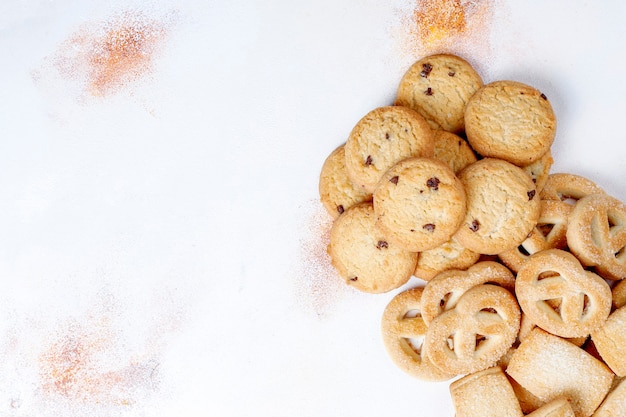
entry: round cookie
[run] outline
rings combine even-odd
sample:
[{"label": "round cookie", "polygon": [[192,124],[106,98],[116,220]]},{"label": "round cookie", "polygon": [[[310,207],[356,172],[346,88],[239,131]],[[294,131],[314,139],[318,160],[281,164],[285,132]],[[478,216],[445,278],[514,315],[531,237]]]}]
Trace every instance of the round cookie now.
[{"label": "round cookie", "polygon": [[434,146],[433,133],[425,119],[418,113],[408,108],[397,106],[385,106],[372,110],[357,122],[350,134],[345,145],[346,163],[347,172],[351,181],[362,187],[368,192],[372,192],[382,175],[392,166],[401,160],[410,157],[432,157]]},{"label": "round cookie", "polygon": [[402,161],[392,167],[384,174],[374,192],[373,201],[378,224],[388,239],[408,251],[419,252],[434,248],[448,241],[457,230],[465,216],[466,204],[465,192],[460,181],[445,162],[432,158],[410,158]]},{"label": "round cookie", "polygon": [[536,224],[541,210],[540,200],[533,181],[521,168],[501,159],[485,158],[465,168],[459,175],[467,194],[467,213],[462,225],[454,237],[465,247],[481,254],[495,255],[514,248],[524,241]]},{"label": "round cookie", "polygon": [[473,149],[482,156],[500,158],[521,166],[527,165],[541,158],[550,148],[554,140],[556,129],[556,122],[555,115],[551,106],[545,95],[538,90],[525,84],[513,81],[497,81],[484,86],[473,95],[466,106],[465,117],[465,127],[468,140]]},{"label": "round cookie", "polygon": [[461,132],[464,128],[464,115],[465,107],[470,98],[483,84],[481,77],[468,62],[458,56],[447,54],[438,54],[423,58],[412,65],[404,75],[399,85],[395,104],[412,108],[424,116],[433,128],[454,132]]},{"label": "round cookie", "polygon": [[417,253],[406,251],[387,239],[376,226],[375,214],[371,203],[365,202],[351,207],[335,220],[330,230],[330,241],[327,251],[331,258],[331,262],[346,283],[362,291],[370,293],[384,293],[399,287],[407,282],[412,275],[417,261]]},{"label": "round cookie", "polygon": [[438,130],[434,132],[434,157],[448,163],[448,164],[456,175],[464,168],[472,163],[477,161],[477,157],[466,140],[453,133],[442,130]]},{"label": "round cookie", "polygon": [[599,194],[604,193],[604,190],[591,180],[576,174],[564,173],[555,173],[549,175],[545,184],[540,194],[541,199],[546,200],[558,200],[573,204],[578,200],[590,194]]},{"label": "round cookie", "polygon": [[341,145],[330,154],[325,161],[322,167],[319,180],[319,188],[320,200],[327,211],[333,218],[337,218],[339,215],[352,206],[361,202],[370,201],[372,197],[371,193],[366,192],[363,188],[356,185],[348,178],[345,165],[345,150],[344,145]]}]

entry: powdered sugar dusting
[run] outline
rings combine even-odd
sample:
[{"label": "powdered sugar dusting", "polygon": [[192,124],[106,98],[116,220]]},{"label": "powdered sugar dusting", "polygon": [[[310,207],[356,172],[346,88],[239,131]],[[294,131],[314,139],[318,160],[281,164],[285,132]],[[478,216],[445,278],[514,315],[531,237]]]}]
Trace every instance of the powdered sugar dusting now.
[{"label": "powdered sugar dusting", "polygon": [[300,252],[298,269],[297,296],[300,303],[308,309],[312,310],[319,318],[324,318],[330,315],[335,307],[345,298],[356,293],[354,289],[345,284],[332,265],[327,250],[333,220],[318,200],[314,200],[309,203],[308,211],[305,216],[306,222],[304,226],[305,234],[300,243]]}]

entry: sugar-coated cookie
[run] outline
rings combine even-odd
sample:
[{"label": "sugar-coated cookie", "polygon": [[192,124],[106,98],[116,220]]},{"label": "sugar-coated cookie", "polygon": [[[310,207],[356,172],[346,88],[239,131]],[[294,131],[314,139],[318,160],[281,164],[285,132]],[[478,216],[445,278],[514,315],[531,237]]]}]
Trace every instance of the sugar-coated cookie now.
[{"label": "sugar-coated cookie", "polygon": [[366,192],[363,188],[353,183],[348,177],[345,165],[345,152],[344,145],[341,145],[330,154],[325,161],[322,167],[319,180],[319,188],[320,200],[327,211],[333,218],[337,218],[339,215],[352,206],[361,202],[370,201],[372,197],[371,193]]},{"label": "sugar-coated cookie", "polygon": [[375,214],[371,203],[361,203],[348,209],[335,220],[330,231],[330,241],[328,249],[332,264],[346,283],[362,291],[372,293],[383,293],[399,287],[408,281],[414,271],[418,254],[400,248],[386,238],[376,225]]},{"label": "sugar-coated cookie", "polygon": [[534,324],[553,334],[564,338],[584,337],[601,327],[609,316],[611,308],[611,288],[598,274],[584,270],[581,264],[571,253],[557,249],[549,249],[531,255],[518,271],[515,284],[515,293],[523,311]]},{"label": "sugar-coated cookie", "polygon": [[576,417],[590,417],[600,404],[611,387],[614,375],[606,365],[575,345],[559,337],[539,329],[535,328],[528,337],[523,340],[513,354],[509,362],[506,372],[523,387],[543,401],[547,402],[564,397],[568,399]]},{"label": "sugar-coated cookie", "polygon": [[536,225],[526,239],[517,247],[498,255],[502,262],[516,273],[529,256],[539,251],[553,248],[560,249],[567,249],[567,241],[566,236],[569,216],[572,206],[562,201],[548,200],[541,200],[541,213]]},{"label": "sugar-coated cookie", "polygon": [[465,191],[461,182],[445,162],[432,158],[408,158],[391,167],[382,177],[373,194],[373,202],[378,224],[390,241],[407,250],[417,252],[434,248],[448,241],[457,230],[465,217],[466,207],[466,198]]},{"label": "sugar-coated cookie", "polygon": [[346,167],[348,175],[352,182],[363,187],[368,192],[372,192],[382,175],[393,165],[403,159],[410,157],[432,157],[434,148],[433,132],[426,121],[420,114],[409,108],[398,106],[387,106],[377,108],[369,112],[359,120],[352,130],[345,145]]},{"label": "sugar-coated cookie", "polygon": [[434,248],[420,252],[414,275],[422,280],[429,281],[438,274],[444,271],[454,269],[466,269],[478,262],[480,255],[460,245],[456,239],[453,237],[448,241]]},{"label": "sugar-coated cookie", "polygon": [[434,157],[448,163],[448,164],[456,175],[464,168],[472,163],[477,161],[477,157],[476,155],[466,140],[455,134],[444,130],[436,130],[434,133]]},{"label": "sugar-coated cookie", "polygon": [[390,357],[396,366],[410,375],[423,380],[436,381],[442,381],[450,379],[456,375],[444,373],[434,366],[426,356],[422,354],[421,346],[426,335],[427,327],[421,316],[421,298],[423,290],[420,286],[409,289],[398,294],[389,302],[384,311],[381,324],[383,343]]},{"label": "sugar-coated cookie", "polygon": [[463,377],[451,383],[449,387],[455,411],[455,417],[524,417],[521,408],[509,381],[501,368],[496,366]]},{"label": "sugar-coated cookie", "polygon": [[566,397],[562,397],[551,401],[533,412],[527,415],[527,417],[575,417],[575,413],[571,406],[570,401]]},{"label": "sugar-coated cookie", "polygon": [[436,317],[446,311],[454,308],[464,293],[475,286],[487,283],[496,284],[512,292],[514,291],[515,285],[515,277],[509,269],[499,263],[491,261],[481,261],[464,270],[458,269],[445,270],[426,283],[422,297],[422,316],[427,325]]},{"label": "sugar-coated cookie", "polygon": [[617,382],[613,387],[602,403],[594,413],[592,417],[607,417],[626,416],[626,379],[617,380]]},{"label": "sugar-coated cookie", "polygon": [[553,173],[548,176],[546,183],[540,193],[541,199],[550,200],[558,200],[566,202],[573,205],[578,200],[590,194],[599,194],[604,193],[604,190],[591,180],[579,175],[568,173]]},{"label": "sugar-coated cookie", "polygon": [[500,158],[521,166],[527,165],[539,159],[548,152],[554,140],[556,129],[556,119],[551,105],[546,96],[534,87],[515,81],[502,80],[483,85],[470,99],[465,110],[465,127],[468,140],[473,149],[482,156]]},{"label": "sugar-coated cookie", "polygon": [[476,372],[494,366],[497,362],[512,346],[516,339],[520,324],[520,313],[519,306],[511,292],[499,286],[488,284],[473,286],[462,295],[453,309],[447,310],[436,317],[429,323],[423,346],[423,353],[443,372],[457,374],[466,374]]},{"label": "sugar-coated cookie", "polygon": [[464,117],[465,107],[470,98],[483,84],[481,77],[467,61],[457,56],[448,54],[438,54],[429,56],[421,59],[412,65],[402,78],[398,88],[395,104],[412,108],[424,116],[430,123],[433,128],[441,129],[452,132],[461,132],[464,128]]},{"label": "sugar-coated cookie", "polygon": [[602,194],[591,194],[579,199],[571,212],[566,236],[570,250],[576,255],[585,266],[592,267],[604,278],[612,280],[620,280],[626,278],[626,203],[604,193]]},{"label": "sugar-coated cookie", "polygon": [[621,307],[613,312],[602,326],[591,334],[595,347],[602,359],[617,376],[622,377],[626,377],[626,307]]},{"label": "sugar-coated cookie", "polygon": [[465,219],[455,236],[462,245],[469,249],[482,254],[495,255],[513,249],[523,242],[535,226],[541,211],[541,203],[534,184],[528,174],[519,167],[504,160],[493,158],[485,158],[470,165],[459,173],[459,177],[464,186],[467,197],[467,210]]}]

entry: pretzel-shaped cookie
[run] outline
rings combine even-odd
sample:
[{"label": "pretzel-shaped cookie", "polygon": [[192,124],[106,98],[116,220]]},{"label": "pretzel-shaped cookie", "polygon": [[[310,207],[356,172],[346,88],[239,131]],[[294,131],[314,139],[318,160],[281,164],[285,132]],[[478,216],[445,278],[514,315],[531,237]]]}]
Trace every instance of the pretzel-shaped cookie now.
[{"label": "pretzel-shaped cookie", "polygon": [[475,264],[466,270],[461,270],[455,269],[442,272],[426,284],[422,297],[422,317],[427,325],[437,316],[443,312],[453,308],[464,293],[471,288],[477,285],[488,283],[494,283],[512,291],[514,290],[515,282],[515,278],[511,271],[504,266],[496,262],[490,261],[482,261]]},{"label": "pretzel-shaped cookie", "polygon": [[455,376],[441,371],[432,364],[423,354],[419,346],[426,335],[427,327],[420,313],[423,288],[418,287],[407,290],[396,295],[385,308],[382,319],[381,326],[384,345],[392,361],[402,370],[408,374],[423,380],[438,381],[448,380]]},{"label": "pretzel-shaped cookie", "polygon": [[626,204],[606,194],[591,194],[578,200],[570,216],[570,221],[567,232],[567,239],[571,252],[575,254],[585,266],[594,266],[599,274],[606,279],[619,280],[626,278]]},{"label": "pretzel-shaped cookie", "polygon": [[611,310],[611,288],[598,274],[585,270],[575,256],[565,251],[557,249],[550,249],[531,255],[518,272],[515,287],[517,298],[524,313],[533,323],[552,334],[565,338],[583,337],[600,327],[606,320]]},{"label": "pretzel-shaped cookie", "polygon": [[520,311],[518,303],[509,291],[496,285],[484,284],[473,287],[463,294],[454,308],[439,315],[429,325],[423,347],[424,354],[442,371],[447,373],[464,374],[475,372],[494,366],[515,342],[520,325]]}]

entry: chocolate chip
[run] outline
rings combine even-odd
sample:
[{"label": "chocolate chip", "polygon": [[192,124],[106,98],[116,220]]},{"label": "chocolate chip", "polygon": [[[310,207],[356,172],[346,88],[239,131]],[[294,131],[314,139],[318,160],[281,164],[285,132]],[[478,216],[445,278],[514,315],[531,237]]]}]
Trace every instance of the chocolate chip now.
[{"label": "chocolate chip", "polygon": [[455,76],[455,72],[454,71],[450,71],[449,73],[448,71],[448,76],[453,77]]},{"label": "chocolate chip", "polygon": [[368,155],[365,161],[365,165],[368,166],[372,165],[373,162],[372,157],[371,155]]},{"label": "chocolate chip", "polygon": [[542,93],[540,96],[542,99],[547,100],[547,96],[546,95]]},{"label": "chocolate chip", "polygon": [[436,191],[437,190],[440,183],[440,180],[436,177],[432,177],[428,179],[426,184],[427,184],[428,187]]},{"label": "chocolate chip", "polygon": [[344,213],[345,210],[343,205],[339,205],[337,206],[337,210],[340,214]]},{"label": "chocolate chip", "polygon": [[430,223],[422,225],[424,226],[421,227],[429,232],[434,232],[435,228],[436,228],[435,224]]},{"label": "chocolate chip", "polygon": [[385,133],[385,139],[390,140],[390,136],[389,133]]},{"label": "chocolate chip", "polygon": [[397,176],[393,176],[395,177],[392,177],[389,181],[394,184],[397,184],[399,179],[399,177]]},{"label": "chocolate chip", "polygon": [[471,224],[470,226],[470,230],[471,230],[474,232],[478,231],[480,227],[480,223],[478,220],[474,219]]},{"label": "chocolate chip", "polygon": [[527,192],[528,197],[529,201],[533,200],[534,196],[535,198],[536,190],[531,190]]},{"label": "chocolate chip", "polygon": [[356,276],[348,279],[350,279],[350,281],[357,281],[358,279],[358,277]]},{"label": "chocolate chip", "polygon": [[378,241],[376,246],[378,250],[379,249],[387,249],[388,247],[388,242],[381,240],[379,241]]},{"label": "chocolate chip", "polygon": [[433,69],[432,65],[428,63],[424,63],[423,65],[422,63],[422,71],[420,72],[420,76],[424,78],[427,78],[432,70]]},{"label": "chocolate chip", "polygon": [[433,95],[433,91],[431,87],[428,87],[424,92],[425,95],[429,96]]},{"label": "chocolate chip", "polygon": [[410,229],[410,232],[415,232],[415,229]]}]

